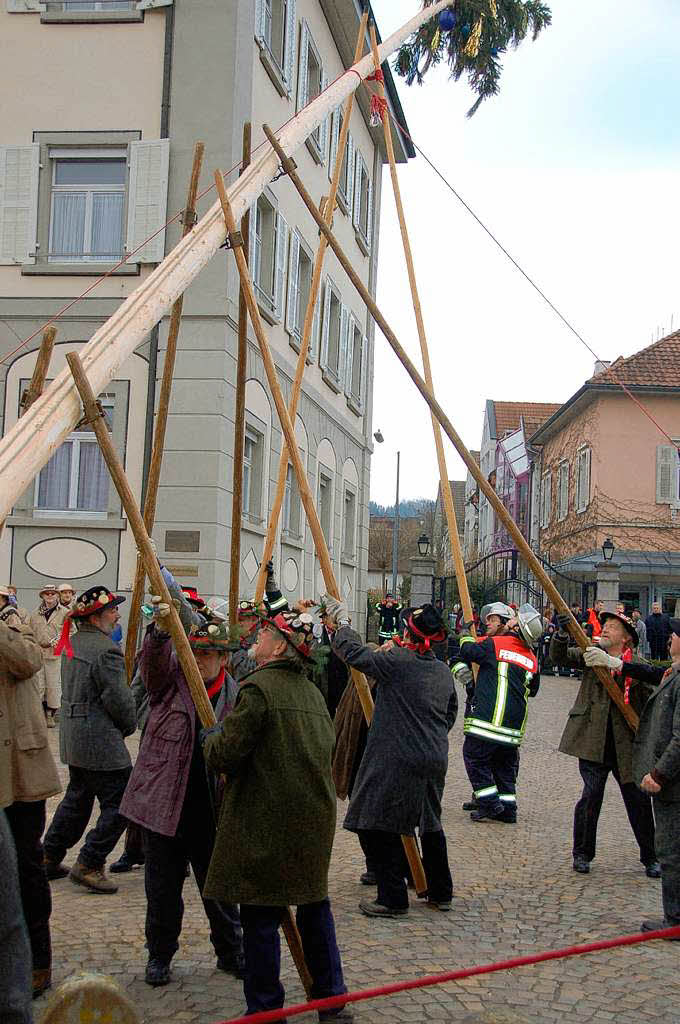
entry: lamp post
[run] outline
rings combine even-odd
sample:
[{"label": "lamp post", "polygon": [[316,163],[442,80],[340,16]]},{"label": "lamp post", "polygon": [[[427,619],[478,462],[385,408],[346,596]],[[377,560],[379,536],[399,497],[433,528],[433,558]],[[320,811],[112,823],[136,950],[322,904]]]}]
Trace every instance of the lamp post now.
[{"label": "lamp post", "polygon": [[[395,508],[395,512],[393,526],[392,549],[392,594],[397,598],[398,564],[398,551],[400,519],[399,498],[400,470],[400,453],[398,450],[397,455],[396,489]],[[379,428],[374,433],[374,439],[379,444],[384,443],[384,437]]]},{"label": "lamp post", "polygon": [[418,550],[421,557],[424,558],[428,556],[430,549],[430,540],[426,533],[422,533],[419,537],[417,541]]},{"label": "lamp post", "polygon": [[612,561],[616,548],[612,539],[607,537],[601,548],[603,561],[595,565],[596,575],[596,597],[603,602],[605,611],[615,611],[619,597],[620,575],[620,565]]},{"label": "lamp post", "polygon": [[615,551],[615,546],[611,538],[607,538],[603,544],[602,549],[603,557],[605,561],[611,562]]}]

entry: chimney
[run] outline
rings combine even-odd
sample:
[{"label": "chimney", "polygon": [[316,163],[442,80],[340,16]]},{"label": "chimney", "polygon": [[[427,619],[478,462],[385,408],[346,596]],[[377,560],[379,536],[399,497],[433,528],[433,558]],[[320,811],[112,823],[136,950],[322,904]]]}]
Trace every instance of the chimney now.
[{"label": "chimney", "polygon": [[608,361],[604,360],[596,360],[595,364],[593,377],[598,374],[609,368],[611,364],[611,360]]}]

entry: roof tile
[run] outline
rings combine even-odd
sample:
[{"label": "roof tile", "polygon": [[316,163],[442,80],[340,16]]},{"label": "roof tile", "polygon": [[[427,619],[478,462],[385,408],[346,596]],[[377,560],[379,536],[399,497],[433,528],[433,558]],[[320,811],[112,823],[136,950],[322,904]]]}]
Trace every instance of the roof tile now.
[{"label": "roof tile", "polygon": [[500,439],[509,433],[519,429],[521,419],[524,420],[526,434],[528,438],[535,430],[562,406],[557,403],[507,402],[494,400],[497,435]]},{"label": "roof tile", "polygon": [[626,358],[619,357],[606,369],[590,378],[590,383],[615,384],[619,383],[628,387],[639,386],[668,387],[680,388],[680,330],[668,335],[644,349]]}]

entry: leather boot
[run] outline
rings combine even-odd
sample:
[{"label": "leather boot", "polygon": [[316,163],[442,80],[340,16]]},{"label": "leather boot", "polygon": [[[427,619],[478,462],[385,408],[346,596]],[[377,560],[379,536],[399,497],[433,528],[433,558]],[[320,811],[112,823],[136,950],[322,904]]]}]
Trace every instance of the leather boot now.
[{"label": "leather boot", "polygon": [[62,863],[58,863],[49,859],[45,854],[44,857],[44,865],[47,877],[50,881],[66,877],[69,875],[69,869]]},{"label": "leather boot", "polygon": [[71,870],[69,877],[74,884],[81,885],[96,893],[105,894],[112,894],[118,892],[118,886],[107,876],[102,868],[89,868],[78,860]]}]

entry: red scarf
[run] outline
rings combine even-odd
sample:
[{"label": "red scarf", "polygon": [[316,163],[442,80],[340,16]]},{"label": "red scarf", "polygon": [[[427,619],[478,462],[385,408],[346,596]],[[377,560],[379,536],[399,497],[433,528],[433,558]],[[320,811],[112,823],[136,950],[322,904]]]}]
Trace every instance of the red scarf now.
[{"label": "red scarf", "polygon": [[[632,682],[632,678],[624,674],[623,668],[620,673],[616,673],[617,678],[623,678],[624,694],[624,704],[630,704],[630,689]],[[632,650],[629,646],[620,656],[624,664],[632,661]]]},{"label": "red scarf", "polygon": [[222,667],[215,681],[208,687],[206,683],[206,688],[208,696],[211,700],[220,691],[224,684],[225,676],[225,668]]}]

